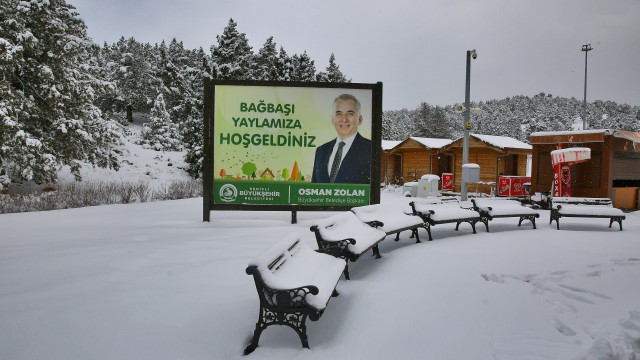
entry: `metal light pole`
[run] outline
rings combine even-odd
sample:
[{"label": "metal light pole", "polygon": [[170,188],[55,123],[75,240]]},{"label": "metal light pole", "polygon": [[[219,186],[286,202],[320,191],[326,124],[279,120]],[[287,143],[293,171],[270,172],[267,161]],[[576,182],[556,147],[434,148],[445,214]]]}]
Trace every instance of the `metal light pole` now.
[{"label": "metal light pole", "polygon": [[[466,54],[466,82],[465,91],[464,128],[463,156],[462,163],[463,165],[468,163],[469,151],[469,131],[471,127],[470,116],[470,72],[471,58],[475,59],[478,57],[475,49],[471,50],[468,50]],[[461,181],[461,201],[467,201],[468,183],[463,178]]]},{"label": "metal light pole", "polygon": [[583,130],[587,130],[587,58],[588,52],[592,50],[593,49],[590,44],[586,44],[582,46],[582,50],[580,50],[585,52],[585,71],[584,92],[583,114]]}]

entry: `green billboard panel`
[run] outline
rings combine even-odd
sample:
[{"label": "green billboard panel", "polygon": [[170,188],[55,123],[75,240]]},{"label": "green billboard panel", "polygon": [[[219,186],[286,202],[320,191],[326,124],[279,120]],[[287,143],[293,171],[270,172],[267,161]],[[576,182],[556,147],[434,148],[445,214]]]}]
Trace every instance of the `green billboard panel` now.
[{"label": "green billboard panel", "polygon": [[376,86],[359,84],[355,86],[331,87],[275,85],[252,82],[239,84],[219,81],[213,85],[213,124],[209,139],[212,154],[211,167],[204,168],[213,183],[211,199],[213,205],[269,205],[305,207],[350,207],[370,204],[377,169],[372,139],[381,110],[374,108]]}]

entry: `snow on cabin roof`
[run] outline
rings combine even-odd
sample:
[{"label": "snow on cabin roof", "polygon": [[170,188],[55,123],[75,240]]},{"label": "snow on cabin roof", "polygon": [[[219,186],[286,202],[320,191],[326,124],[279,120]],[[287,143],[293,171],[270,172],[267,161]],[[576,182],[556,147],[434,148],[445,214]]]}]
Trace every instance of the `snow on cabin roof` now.
[{"label": "snow on cabin roof", "polygon": [[385,150],[390,150],[403,141],[384,140],[382,140],[382,149]]},{"label": "snow on cabin roof", "polygon": [[633,141],[635,143],[640,143],[640,132],[635,132],[620,130],[615,130],[614,132],[614,136],[619,138],[623,138],[627,140]]},{"label": "snow on cabin roof", "polygon": [[514,138],[503,136],[486,135],[476,134],[470,134],[474,137],[489,144],[503,149],[506,148],[516,149],[533,150],[531,145],[518,140]]},{"label": "snow on cabin roof", "polygon": [[450,139],[435,138],[413,137],[409,137],[415,141],[416,141],[429,148],[436,149],[438,149],[448,145],[454,141]]},{"label": "snow on cabin roof", "polygon": [[622,130],[602,129],[594,129],[592,130],[561,131],[537,132],[531,133],[530,137],[543,136],[557,136],[568,135],[591,134],[598,134],[613,135],[614,137],[621,138],[638,143],[640,140],[640,132],[635,132]]},{"label": "snow on cabin roof", "polygon": [[530,137],[539,136],[556,136],[567,135],[590,134],[598,134],[603,133],[608,134],[612,134],[612,130],[600,129],[596,129],[592,130],[586,130],[564,131],[557,131],[539,132],[535,132],[531,133]]}]

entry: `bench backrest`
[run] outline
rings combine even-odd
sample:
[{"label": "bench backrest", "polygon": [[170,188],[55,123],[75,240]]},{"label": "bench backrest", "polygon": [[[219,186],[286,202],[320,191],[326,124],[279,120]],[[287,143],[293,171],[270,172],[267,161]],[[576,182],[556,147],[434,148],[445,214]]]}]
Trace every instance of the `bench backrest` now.
[{"label": "bench backrest", "polygon": [[613,206],[612,200],[608,198],[595,198],[573,197],[552,197],[551,200],[552,206],[565,204],[578,205],[596,205]]},{"label": "bench backrest", "polygon": [[268,249],[263,253],[250,261],[249,267],[256,267],[260,272],[264,272],[268,271],[273,274],[277,272],[287,261],[289,259],[297,253],[302,245],[300,236],[296,233],[292,233]]},{"label": "bench backrest", "polygon": [[474,205],[474,209],[484,208],[488,207],[503,206],[515,207],[518,206],[522,207],[523,206],[521,202],[516,200],[511,199],[493,198],[483,198],[479,199],[470,199]]},{"label": "bench backrest", "polygon": [[352,211],[347,211],[319,220],[311,227],[313,232],[316,227],[324,239],[337,240],[355,237],[360,229],[367,229],[371,227],[363,223]]},{"label": "bench backrest", "polygon": [[417,212],[427,213],[429,212],[433,213],[436,210],[451,209],[455,209],[462,208],[460,201],[450,201],[439,203],[427,203],[420,201],[412,201],[410,204],[415,214]]},{"label": "bench backrest", "polygon": [[370,205],[355,207],[350,210],[363,222],[368,222],[372,221],[381,220],[379,215],[383,214],[384,210],[381,204],[374,204]]}]

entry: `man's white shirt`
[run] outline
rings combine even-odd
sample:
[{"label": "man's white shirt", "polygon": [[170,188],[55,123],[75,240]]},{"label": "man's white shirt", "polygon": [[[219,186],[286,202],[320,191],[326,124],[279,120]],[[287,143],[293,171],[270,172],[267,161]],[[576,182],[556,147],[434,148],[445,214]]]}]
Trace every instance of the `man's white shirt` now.
[{"label": "man's white shirt", "polygon": [[331,168],[338,148],[341,141],[345,143],[345,144],[342,150],[342,158],[340,159],[340,163],[341,165],[342,161],[346,155],[350,148],[353,143],[354,140],[357,133],[348,138],[343,140],[338,137],[337,136],[336,141],[334,145],[327,165],[327,170],[330,175],[331,171]]}]

